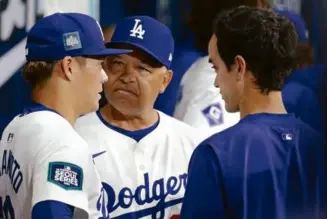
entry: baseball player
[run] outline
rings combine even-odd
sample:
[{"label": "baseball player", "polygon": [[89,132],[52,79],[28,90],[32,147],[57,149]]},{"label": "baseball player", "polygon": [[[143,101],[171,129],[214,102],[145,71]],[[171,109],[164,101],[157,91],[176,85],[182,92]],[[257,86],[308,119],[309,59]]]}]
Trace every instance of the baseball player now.
[{"label": "baseball player", "polygon": [[0,218],[64,219],[77,218],[109,218],[105,206],[104,191],[93,163],[87,144],[74,130],[72,126],[79,116],[98,109],[99,94],[102,90],[102,84],[107,78],[102,69],[102,64],[105,56],[125,53],[130,51],[109,49],[105,48],[102,34],[97,21],[86,15],[75,13],[56,13],[40,20],[30,31],[27,38],[26,51],[27,62],[24,67],[24,77],[31,86],[33,104],[25,108],[23,113],[14,118],[6,128],[2,136],[0,151]]},{"label": "baseball player", "polygon": [[188,181],[181,214],[181,219],[198,218],[241,218],[246,219],[319,218],[326,208],[325,195],[325,184],[322,137],[306,124],[292,114],[287,113],[282,102],[281,89],[284,80],[292,68],[292,60],[297,42],[297,35],[294,27],[287,18],[281,17],[269,10],[253,8],[242,6],[221,14],[215,22],[214,31],[208,47],[210,60],[216,72],[215,85],[219,87],[228,112],[240,112],[241,122],[203,141],[195,150],[191,159],[188,174]]},{"label": "baseball player", "polygon": [[77,131],[88,143],[92,150],[94,161],[109,200],[107,207],[111,218],[176,218],[179,214],[186,184],[187,168],[191,154],[195,147],[203,138],[201,130],[197,130],[153,108],[154,103],[159,93],[164,92],[171,79],[173,73],[169,71],[174,47],[174,42],[170,30],[163,24],[152,18],[145,16],[135,16],[126,18],[117,24],[113,37],[107,47],[114,48],[133,49],[132,54],[108,57],[105,62],[105,69],[109,80],[104,85],[104,90],[108,103],[99,111],[84,116],[78,119],[75,127]]},{"label": "baseball player", "polygon": [[[194,50],[203,53],[204,55],[198,58],[183,75],[180,84],[180,88],[178,98],[174,112],[174,117],[196,128],[207,129],[208,132],[213,134],[221,131],[234,125],[240,120],[240,112],[230,113],[225,110],[225,104],[220,93],[220,89],[214,86],[213,82],[215,79],[215,72],[211,65],[208,61],[209,57],[207,51],[208,42],[212,34],[212,30],[211,25],[205,25],[208,24],[212,24],[215,17],[219,12],[242,5],[246,5],[254,7],[268,7],[268,1],[252,0],[245,1],[243,0],[224,0],[220,1],[214,0],[193,0],[190,2],[192,11],[190,13],[189,25],[195,38],[194,43]],[[204,15],[204,10],[206,10],[206,15]]]}]

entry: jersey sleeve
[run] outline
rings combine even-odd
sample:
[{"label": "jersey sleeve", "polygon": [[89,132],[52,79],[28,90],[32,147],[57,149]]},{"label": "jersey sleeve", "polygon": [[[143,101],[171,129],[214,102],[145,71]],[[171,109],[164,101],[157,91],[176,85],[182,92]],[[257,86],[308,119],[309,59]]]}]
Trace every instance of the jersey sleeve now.
[{"label": "jersey sleeve", "polygon": [[32,180],[33,195],[32,200],[32,208],[38,203],[43,201],[52,200],[64,203],[85,211],[87,213],[89,212],[88,201],[88,192],[89,186],[87,182],[89,180],[93,180],[91,175],[92,171],[91,168],[94,168],[91,157],[86,148],[87,146],[78,148],[69,146],[69,145],[60,147],[55,150],[53,149],[49,149],[51,145],[47,147],[43,147],[41,151],[38,152],[35,159],[35,163],[32,174],[33,175]]},{"label": "jersey sleeve", "polygon": [[206,128],[209,132],[213,134],[221,131],[231,126],[236,124],[240,119],[239,113],[230,113],[226,112],[225,108],[224,103],[218,93],[208,92],[196,99],[187,103],[185,107],[185,110],[179,119],[184,122],[196,128]]},{"label": "jersey sleeve", "polygon": [[202,144],[195,149],[190,162],[188,174],[188,180],[181,212],[181,219],[187,219],[191,218],[200,219],[205,218],[210,219],[219,218],[226,219],[225,211],[224,192],[222,188],[222,181],[221,172],[218,160],[213,149],[208,144]]}]

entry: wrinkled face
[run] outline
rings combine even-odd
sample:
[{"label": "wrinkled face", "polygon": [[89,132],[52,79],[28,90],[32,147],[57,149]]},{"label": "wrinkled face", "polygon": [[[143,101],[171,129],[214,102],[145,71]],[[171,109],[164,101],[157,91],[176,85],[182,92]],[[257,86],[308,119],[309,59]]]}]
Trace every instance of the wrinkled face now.
[{"label": "wrinkled face", "polygon": [[102,68],[102,65],[104,58],[78,58],[78,64],[75,68],[77,73],[75,79],[76,97],[77,97],[76,101],[78,101],[79,109],[84,112],[83,114],[95,111],[99,108],[100,93],[102,90],[102,84],[107,80],[107,76]]},{"label": "wrinkled face", "polygon": [[[105,96],[110,105],[125,115],[140,115],[141,113],[153,108],[154,102],[160,93],[164,92],[170,81],[172,76],[172,72],[167,70],[167,68],[160,64],[147,54],[139,49],[131,48],[135,51],[129,54],[107,57],[106,59],[104,68],[108,77],[108,81],[104,85]],[[121,49],[131,49],[128,45]]]},{"label": "wrinkled face", "polygon": [[216,73],[215,83],[215,87],[220,88],[220,92],[225,103],[225,107],[228,112],[239,112],[239,105],[241,97],[242,91],[242,82],[240,79],[240,75],[238,68],[239,68],[237,64],[232,65],[230,72],[227,67],[221,58],[219,52],[217,48],[217,39],[215,35],[213,35],[209,43],[208,49],[210,60],[208,60],[212,63]]}]

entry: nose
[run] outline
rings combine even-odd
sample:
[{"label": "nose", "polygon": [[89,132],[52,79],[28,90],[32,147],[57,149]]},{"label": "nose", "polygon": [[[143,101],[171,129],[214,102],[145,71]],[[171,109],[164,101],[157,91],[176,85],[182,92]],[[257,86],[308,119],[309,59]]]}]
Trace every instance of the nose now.
[{"label": "nose", "polygon": [[129,83],[137,81],[136,80],[136,76],[137,72],[133,66],[131,65],[126,65],[124,71],[125,72],[121,75],[120,79],[125,83]]},{"label": "nose", "polygon": [[108,78],[106,73],[102,68],[101,70],[101,82],[102,84],[106,82],[107,82]]},{"label": "nose", "polygon": [[217,74],[216,77],[214,81],[214,86],[217,88],[219,88],[219,80]]}]

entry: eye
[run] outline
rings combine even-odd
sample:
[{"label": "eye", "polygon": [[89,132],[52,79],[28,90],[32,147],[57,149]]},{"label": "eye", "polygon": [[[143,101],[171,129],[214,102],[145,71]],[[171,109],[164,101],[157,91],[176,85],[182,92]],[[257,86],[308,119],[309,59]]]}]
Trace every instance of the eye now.
[{"label": "eye", "polygon": [[138,70],[149,72],[147,73],[151,73],[151,70],[148,68],[140,65],[138,68],[140,69]]},{"label": "eye", "polygon": [[112,63],[113,64],[119,65],[123,65],[124,63],[121,61],[117,60],[113,60]]}]

